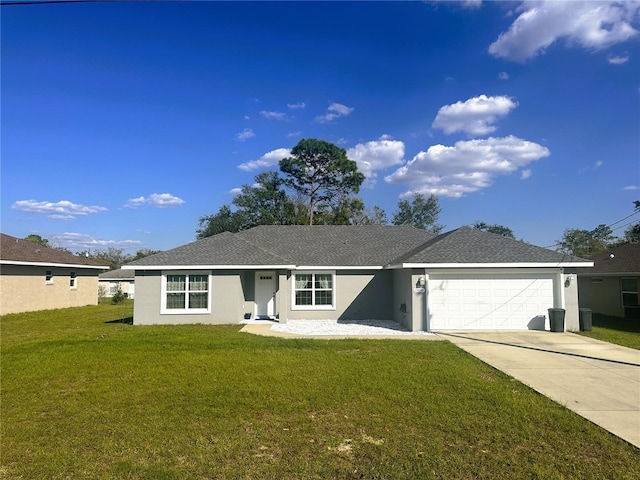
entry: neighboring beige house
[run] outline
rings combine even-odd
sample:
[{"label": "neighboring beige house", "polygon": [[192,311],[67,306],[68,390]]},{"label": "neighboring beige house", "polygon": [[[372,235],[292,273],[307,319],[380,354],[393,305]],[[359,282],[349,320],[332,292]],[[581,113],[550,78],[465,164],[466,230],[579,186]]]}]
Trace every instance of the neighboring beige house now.
[{"label": "neighboring beige house", "polygon": [[119,285],[121,290],[129,299],[133,299],[135,295],[135,273],[130,270],[117,269],[99,274],[99,288],[102,288],[105,297],[112,297],[116,293]]},{"label": "neighboring beige house", "polygon": [[595,313],[631,319],[640,319],[640,243],[628,243],[618,247],[593,255],[594,267],[590,269],[579,269],[578,276],[579,302],[581,307],[590,309]]},{"label": "neighboring beige house", "polygon": [[136,301],[134,307],[134,324],[177,324],[192,323],[215,324],[241,323],[244,318],[269,317],[285,324],[289,319],[334,319],[339,321],[394,320],[412,331],[498,329],[528,329],[543,330],[549,327],[548,308],[566,309],[565,330],[579,330],[579,318],[576,267],[591,267],[592,262],[465,226],[438,236],[410,226],[319,226],[261,226],[234,234],[226,232],[131,262],[122,269],[135,271]]},{"label": "neighboring beige house", "polygon": [[71,307],[98,304],[98,274],[109,267],[100,265],[97,262],[62,251],[42,246],[4,234],[0,234],[0,315],[30,311]]}]

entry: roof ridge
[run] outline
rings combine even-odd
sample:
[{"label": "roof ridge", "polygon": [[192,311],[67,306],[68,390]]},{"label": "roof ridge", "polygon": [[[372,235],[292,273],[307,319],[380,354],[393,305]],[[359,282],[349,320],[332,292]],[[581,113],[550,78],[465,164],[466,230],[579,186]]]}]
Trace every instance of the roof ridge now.
[{"label": "roof ridge", "polygon": [[[279,259],[283,261],[283,264],[290,264],[291,262],[276,253],[261,247],[261,246],[257,245],[238,235],[243,232],[239,232],[232,234],[234,238],[238,239],[242,241],[246,244],[262,252],[266,253]],[[231,233],[229,232],[222,232],[225,233]],[[263,226],[261,225],[256,227]]]},{"label": "roof ridge", "polygon": [[399,263],[402,263],[404,259],[409,258],[414,255],[433,246],[436,243],[443,237],[447,236],[454,231],[442,233],[428,240],[414,248],[403,254],[389,263],[391,265]]}]

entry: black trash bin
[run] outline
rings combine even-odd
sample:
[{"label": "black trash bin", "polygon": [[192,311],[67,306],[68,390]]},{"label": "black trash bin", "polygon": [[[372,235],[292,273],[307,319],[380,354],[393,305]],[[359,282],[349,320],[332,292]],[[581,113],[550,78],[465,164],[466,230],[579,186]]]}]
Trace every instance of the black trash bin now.
[{"label": "black trash bin", "polygon": [[580,331],[592,331],[592,310],[587,308],[579,308],[579,321]]},{"label": "black trash bin", "polygon": [[557,308],[550,308],[548,310],[550,325],[550,332],[564,332],[565,309]]}]

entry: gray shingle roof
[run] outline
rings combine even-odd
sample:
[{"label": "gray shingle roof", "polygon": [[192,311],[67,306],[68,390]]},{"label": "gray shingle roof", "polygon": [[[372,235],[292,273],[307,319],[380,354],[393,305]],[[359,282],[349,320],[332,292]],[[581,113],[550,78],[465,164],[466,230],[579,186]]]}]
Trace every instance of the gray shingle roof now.
[{"label": "gray shingle roof", "polygon": [[457,263],[461,264],[494,263],[564,263],[584,260],[508,238],[465,227],[437,236],[424,230],[408,226],[380,226],[376,225],[356,226],[289,226],[271,225],[257,227],[234,234],[226,232],[129,263],[128,268],[136,267],[197,266],[289,266],[382,267],[390,264],[409,263]]},{"label": "gray shingle roof", "polygon": [[434,237],[431,233],[412,227],[402,226],[398,227],[370,225],[364,226],[318,226],[260,226],[234,234],[227,232],[210,237],[129,263],[126,267],[191,266],[271,265],[348,266],[381,266]]},{"label": "gray shingle roof", "polygon": [[135,276],[134,272],[131,270],[116,269],[106,272],[99,274],[99,280],[102,281],[117,280],[115,281],[128,280],[134,280]]},{"label": "gray shingle roof", "polygon": [[591,275],[596,274],[629,274],[640,275],[640,243],[628,243],[617,247],[594,255],[590,258],[594,263],[594,267],[585,271],[579,272]]},{"label": "gray shingle roof", "polygon": [[204,266],[260,265],[289,265],[290,263],[285,259],[265,250],[257,245],[249,243],[235,234],[226,232],[206,238],[185,245],[131,262],[127,266]]},{"label": "gray shingle roof", "polygon": [[550,263],[587,262],[589,261],[561,253],[502,236],[467,227],[463,227],[440,235],[421,248],[399,259],[398,263],[476,264],[481,263]]},{"label": "gray shingle roof", "polygon": [[294,265],[335,266],[380,266],[385,265],[404,253],[424,243],[434,237],[435,235],[420,229],[408,226],[385,226],[373,225],[351,226],[262,226],[241,232],[236,235],[290,260]]},{"label": "gray shingle roof", "polygon": [[86,268],[90,268],[103,269],[108,268],[100,262],[82,257],[63,251],[39,245],[29,241],[4,234],[0,234],[0,260],[7,263],[18,262],[35,263],[57,265],[76,265]]}]

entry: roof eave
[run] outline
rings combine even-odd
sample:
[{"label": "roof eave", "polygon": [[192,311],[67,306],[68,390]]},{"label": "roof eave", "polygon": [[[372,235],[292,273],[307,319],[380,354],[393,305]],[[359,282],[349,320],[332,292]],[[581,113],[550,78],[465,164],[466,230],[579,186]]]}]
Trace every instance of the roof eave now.
[{"label": "roof eave", "polygon": [[295,269],[296,265],[125,265],[121,267],[124,270],[238,270],[249,269],[254,270]]},{"label": "roof eave", "polygon": [[97,265],[75,264],[68,263],[40,262],[19,261],[15,260],[0,260],[0,265],[17,265],[28,266],[51,267],[80,268],[88,269],[107,270],[111,267],[107,266]]},{"label": "roof eave", "polygon": [[511,262],[509,263],[402,263],[389,265],[387,268],[393,269],[412,268],[549,268],[582,267],[593,267],[594,263],[590,262]]},{"label": "roof eave", "polygon": [[355,265],[341,266],[335,266],[303,265],[299,265],[291,269],[298,270],[382,270],[384,267],[380,265],[369,265],[359,266]]}]

